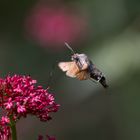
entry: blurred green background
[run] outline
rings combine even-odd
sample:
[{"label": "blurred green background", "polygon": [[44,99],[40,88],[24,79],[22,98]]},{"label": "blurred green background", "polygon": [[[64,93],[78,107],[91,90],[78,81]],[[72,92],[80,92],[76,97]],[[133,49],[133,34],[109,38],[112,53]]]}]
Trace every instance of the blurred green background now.
[{"label": "blurred green background", "polygon": [[[83,140],[87,139],[94,140],[140,140],[140,113],[139,109],[140,105],[140,37],[140,0],[52,0],[46,0],[38,1],[32,0],[14,1],[6,0],[0,2],[0,73],[2,78],[8,74],[19,74],[30,75],[45,87],[50,86],[50,92],[54,93],[56,100],[61,106],[59,111],[53,114],[53,120],[46,123],[42,123],[37,119],[31,116],[18,122],[18,136],[19,140],[31,139],[36,139],[39,134],[44,134],[54,135],[59,140]],[[76,52],[82,53],[86,53],[89,57],[106,76],[110,89],[104,90],[102,86],[89,81],[80,81],[65,76],[65,75],[57,66],[57,62],[62,61],[69,61],[71,53],[62,42],[67,41]],[[42,19],[40,18],[42,13],[34,19],[34,13],[32,13],[32,9],[38,4],[52,11],[44,14]],[[26,27],[25,22],[31,19],[29,22],[30,26]],[[50,81],[48,82],[51,72],[53,73]],[[68,23],[74,20],[77,21],[73,23]],[[36,14],[40,12],[37,8]],[[58,18],[60,22],[55,22]],[[39,29],[42,24],[43,29]],[[43,22],[46,17],[47,21]],[[60,12],[56,12],[59,8]],[[84,21],[84,25],[80,23]],[[52,22],[48,24],[51,20]]]}]

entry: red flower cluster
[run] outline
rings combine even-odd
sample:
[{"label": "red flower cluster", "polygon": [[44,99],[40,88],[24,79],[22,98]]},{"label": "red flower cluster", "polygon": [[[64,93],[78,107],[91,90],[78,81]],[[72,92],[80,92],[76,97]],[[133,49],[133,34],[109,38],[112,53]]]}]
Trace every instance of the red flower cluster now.
[{"label": "red flower cluster", "polygon": [[4,79],[0,79],[0,106],[4,111],[6,115],[5,116],[7,117],[3,118],[2,116],[0,123],[0,140],[3,136],[3,131],[4,131],[3,127],[6,128],[7,137],[8,135],[9,129],[8,125],[10,117],[12,116],[12,118],[15,122],[22,117],[26,117],[28,114],[33,115],[34,115],[40,119],[42,121],[46,121],[51,119],[50,114],[52,112],[56,112],[58,109],[59,105],[55,103],[54,98],[54,97],[52,94],[48,93],[47,89],[44,89],[40,86],[35,86],[36,82],[36,80],[32,80],[30,76],[25,76],[16,75],[12,76],[8,76]]},{"label": "red flower cluster", "polygon": [[8,140],[10,137],[11,136],[9,124],[10,122],[9,118],[6,116],[4,117],[3,115],[0,121],[0,140]]}]

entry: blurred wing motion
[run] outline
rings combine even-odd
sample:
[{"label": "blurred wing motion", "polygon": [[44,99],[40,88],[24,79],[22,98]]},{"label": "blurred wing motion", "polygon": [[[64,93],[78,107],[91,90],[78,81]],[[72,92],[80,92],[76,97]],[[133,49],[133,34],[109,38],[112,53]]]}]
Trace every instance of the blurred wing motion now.
[{"label": "blurred wing motion", "polygon": [[67,73],[65,74],[70,77],[79,79],[80,80],[86,80],[90,78],[90,76],[88,72],[86,71],[88,70],[84,70],[80,71],[79,67],[77,66],[76,62],[72,61],[73,62],[60,62],[58,65],[61,70]]},{"label": "blurred wing motion", "polygon": [[70,77],[74,77],[72,78],[76,77],[76,75],[79,71],[79,69],[76,63],[77,62],[71,61],[73,62],[62,62],[58,63],[59,68],[63,71],[67,73],[65,74]]},{"label": "blurred wing motion", "polygon": [[86,80],[90,78],[90,76],[88,72],[86,71],[88,70],[83,70],[85,71],[79,71],[81,72],[77,73],[76,78],[80,80]]}]

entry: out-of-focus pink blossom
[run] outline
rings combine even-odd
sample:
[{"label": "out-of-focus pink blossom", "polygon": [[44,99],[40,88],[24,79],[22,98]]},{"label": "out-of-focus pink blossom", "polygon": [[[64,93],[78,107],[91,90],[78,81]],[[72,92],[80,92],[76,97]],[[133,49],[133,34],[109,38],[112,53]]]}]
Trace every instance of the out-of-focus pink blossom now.
[{"label": "out-of-focus pink blossom", "polygon": [[43,136],[41,135],[39,135],[38,138],[38,140],[43,140]]},{"label": "out-of-focus pink blossom", "polygon": [[57,139],[53,136],[49,136],[47,135],[48,140],[55,140]]},{"label": "out-of-focus pink blossom", "polygon": [[65,7],[65,9],[63,6],[51,7],[47,6],[44,4],[37,4],[31,11],[25,20],[25,24],[26,36],[27,36],[32,39],[39,43],[41,46],[48,47],[53,47],[53,45],[56,49],[60,49],[55,46],[59,46],[63,47],[64,46],[64,42],[73,43],[77,43],[82,41],[87,35],[87,22],[86,18],[76,12],[75,10],[71,9],[71,10]]},{"label": "out-of-focus pink blossom", "polygon": [[[47,139],[44,140],[47,140],[55,140],[57,139],[53,136],[46,135],[46,137]],[[44,138],[42,135],[39,135],[38,140],[43,140],[45,139]]]}]

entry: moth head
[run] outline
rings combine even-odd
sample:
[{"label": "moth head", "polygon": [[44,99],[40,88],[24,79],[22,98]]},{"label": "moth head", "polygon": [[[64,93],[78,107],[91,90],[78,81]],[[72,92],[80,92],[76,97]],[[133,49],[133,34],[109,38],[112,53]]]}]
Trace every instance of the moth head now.
[{"label": "moth head", "polygon": [[88,59],[87,55],[83,54],[80,54],[76,53],[71,56],[71,60],[80,60],[78,59],[83,60],[87,60]]},{"label": "moth head", "polygon": [[87,55],[83,54],[80,54],[76,53],[71,56],[71,60],[76,62],[82,69],[83,66],[84,69],[87,68],[90,63],[88,58]]}]

